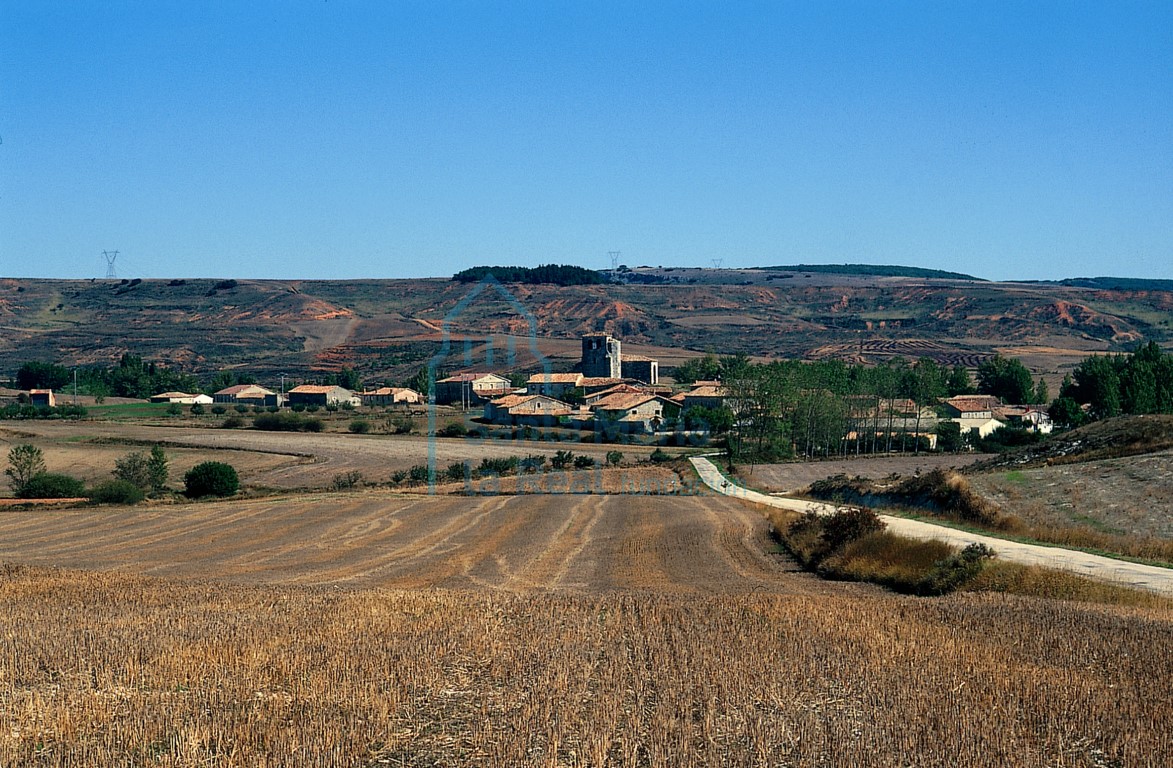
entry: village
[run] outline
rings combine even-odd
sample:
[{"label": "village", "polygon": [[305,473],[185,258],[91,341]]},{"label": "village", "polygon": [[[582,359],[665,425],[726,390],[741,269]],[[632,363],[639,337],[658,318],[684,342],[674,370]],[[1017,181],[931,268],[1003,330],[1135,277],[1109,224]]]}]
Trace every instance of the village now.
[{"label": "village", "polygon": [[[589,432],[614,438],[655,440],[670,435],[705,438],[728,431],[733,419],[752,408],[719,379],[697,380],[678,386],[661,382],[658,361],[649,357],[622,353],[622,341],[609,334],[588,334],[581,337],[581,360],[574,371],[544,371],[530,375],[523,386],[514,386],[520,380],[491,370],[464,370],[434,381],[434,401],[410,386],[385,386],[359,391],[333,384],[303,384],[290,388],[271,389],[257,384],[235,384],[207,394],[167,390],[149,397],[151,403],[201,408],[221,406],[257,412],[375,409],[419,409],[432,404],[459,416],[473,428],[479,425],[542,428]],[[843,443],[858,443],[880,436],[900,435],[898,446],[906,446],[909,439],[928,450],[937,450],[939,436],[953,423],[957,434],[983,440],[1004,427],[1042,435],[1051,433],[1053,425],[1045,404],[1007,404],[994,395],[964,394],[919,403],[909,398],[857,395],[848,397],[852,426],[843,434]],[[15,394],[32,408],[52,408],[58,404],[58,393],[45,388]],[[891,439],[884,443],[893,451]]]}]

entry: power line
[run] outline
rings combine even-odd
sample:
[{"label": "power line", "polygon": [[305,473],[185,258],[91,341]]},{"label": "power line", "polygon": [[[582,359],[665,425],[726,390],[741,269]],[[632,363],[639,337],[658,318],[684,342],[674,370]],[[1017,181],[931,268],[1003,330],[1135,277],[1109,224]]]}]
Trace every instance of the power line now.
[{"label": "power line", "polygon": [[118,250],[108,251],[104,250],[102,254],[107,263],[106,279],[112,279],[117,278],[117,274],[115,266],[115,262],[120,252]]},{"label": "power line", "polygon": [[613,271],[617,269],[619,265],[620,254],[621,252],[617,250],[609,251],[608,254],[610,258],[611,264],[611,268]]}]

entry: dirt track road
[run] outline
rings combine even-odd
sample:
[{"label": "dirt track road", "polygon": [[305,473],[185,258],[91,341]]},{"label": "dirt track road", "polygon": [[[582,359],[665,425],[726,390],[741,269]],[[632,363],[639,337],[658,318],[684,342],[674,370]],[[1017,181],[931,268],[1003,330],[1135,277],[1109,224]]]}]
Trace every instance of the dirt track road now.
[{"label": "dirt track road", "polygon": [[814,594],[843,591],[844,585],[828,585],[802,573],[785,557],[770,553],[766,522],[751,506],[719,496],[692,497],[575,495],[507,496],[485,498],[404,496],[382,493],[313,495],[297,499],[244,500],[150,508],[13,511],[0,513],[0,561],[71,568],[124,570],[167,577],[225,579],[243,583],[334,584],[360,586],[590,592],[618,590],[664,593],[744,593],[755,591]]},{"label": "dirt track road", "polygon": [[[972,543],[983,543],[995,550],[997,556],[1009,561],[1069,571],[1092,578],[1173,596],[1173,569],[1138,564],[1066,549],[1020,543],[904,518],[880,515],[892,532],[920,539],[938,539],[962,547]],[[704,458],[691,458],[704,484],[725,495],[775,507],[797,511],[831,512],[833,505],[790,498],[771,496],[728,483],[713,463]]]}]

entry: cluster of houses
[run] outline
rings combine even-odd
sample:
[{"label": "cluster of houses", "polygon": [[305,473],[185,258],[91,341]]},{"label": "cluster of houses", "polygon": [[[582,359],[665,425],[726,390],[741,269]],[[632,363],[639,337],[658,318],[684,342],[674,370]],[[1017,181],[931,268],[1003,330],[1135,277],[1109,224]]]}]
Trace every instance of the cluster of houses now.
[{"label": "cluster of houses", "polygon": [[156,403],[241,405],[253,407],[332,406],[386,406],[404,404],[421,404],[424,400],[423,395],[409,388],[387,387],[357,393],[343,387],[331,385],[301,385],[283,393],[278,393],[259,385],[233,385],[220,390],[211,395],[165,392],[151,397],[150,401]]},{"label": "cluster of houses", "polygon": [[[579,429],[616,428],[624,432],[643,433],[656,432],[666,421],[673,422],[684,411],[691,407],[701,405],[709,407],[723,403],[728,396],[724,389],[712,382],[699,383],[689,392],[673,394],[671,388],[650,384],[627,378],[589,377],[579,373],[551,373],[532,376],[522,392],[508,394],[484,403],[484,419],[493,424],[540,426],[555,424]],[[577,403],[567,402],[567,394],[574,392]]]},{"label": "cluster of houses", "polygon": [[[920,405],[909,399],[885,400],[876,405],[873,397],[860,396],[870,404],[856,413],[858,422],[866,424],[871,421],[880,434],[900,433],[924,439],[930,448],[935,450],[938,436],[937,428],[940,423],[952,422],[958,424],[961,435],[975,434],[981,438],[986,438],[996,431],[1008,426],[1048,435],[1054,427],[1045,405],[1003,405],[998,397],[987,395],[965,395],[940,399],[937,405]],[[862,428],[851,432],[845,437],[850,441],[859,438],[868,439]]]},{"label": "cluster of houses", "polygon": [[[471,409],[482,408],[485,422],[511,426],[563,426],[580,429],[614,429],[634,433],[654,433],[667,423],[676,424],[679,415],[693,408],[717,409],[731,403],[728,390],[718,381],[698,381],[687,391],[678,393],[659,383],[658,362],[651,358],[622,354],[620,341],[604,333],[582,336],[582,355],[578,372],[542,373],[531,376],[524,387],[514,387],[509,379],[492,372],[464,372],[435,381],[435,403]],[[877,404],[873,398],[861,397],[851,408],[857,428],[845,436],[849,440],[866,439],[873,429],[922,437],[935,449],[938,424],[947,421],[957,422],[962,434],[975,433],[983,438],[1008,425],[1046,434],[1053,430],[1045,405],[1003,405],[995,396],[969,395],[940,400],[939,407],[920,405],[910,400],[886,400]],[[226,387],[210,395],[168,391],[149,398],[155,403],[244,405],[254,407],[332,406],[379,407],[421,405],[428,399],[410,387],[385,387],[357,393],[340,386],[305,384],[280,393],[252,383]],[[28,394],[33,405],[54,406],[55,400],[52,390],[33,390]]]}]

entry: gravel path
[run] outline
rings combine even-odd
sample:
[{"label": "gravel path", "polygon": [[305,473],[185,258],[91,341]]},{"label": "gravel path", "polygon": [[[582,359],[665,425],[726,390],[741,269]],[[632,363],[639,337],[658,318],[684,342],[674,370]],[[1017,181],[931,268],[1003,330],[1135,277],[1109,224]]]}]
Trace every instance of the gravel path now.
[{"label": "gravel path", "polygon": [[[998,556],[1008,561],[1069,571],[1091,578],[1173,596],[1173,569],[1144,565],[1061,548],[1021,543],[905,518],[880,515],[894,533],[921,539],[937,539],[959,546],[982,542],[994,550]],[[800,512],[811,511],[826,513],[835,509],[834,505],[784,497],[769,496],[728,482],[711,461],[700,457],[690,459],[705,484],[723,494],[771,506]]]}]

